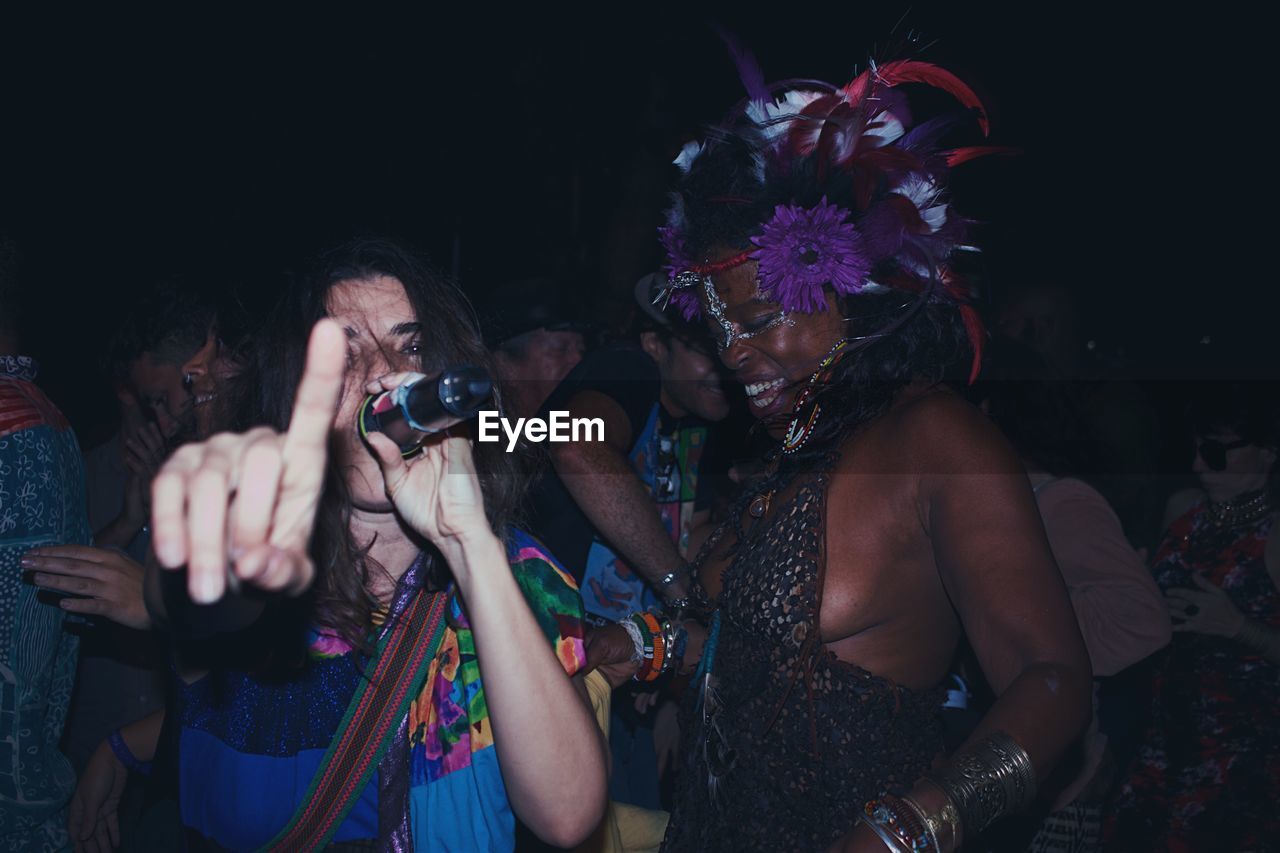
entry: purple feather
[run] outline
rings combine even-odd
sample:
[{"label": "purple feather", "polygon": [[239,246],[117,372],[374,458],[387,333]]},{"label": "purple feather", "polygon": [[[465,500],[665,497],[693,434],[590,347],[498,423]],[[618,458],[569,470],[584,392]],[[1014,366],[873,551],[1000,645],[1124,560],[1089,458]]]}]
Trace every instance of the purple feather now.
[{"label": "purple feather", "polygon": [[908,150],[917,150],[921,149],[931,151],[936,149],[941,138],[950,130],[963,122],[969,117],[961,115],[950,114],[933,118],[918,125],[906,133],[898,142],[899,147]]},{"label": "purple feather", "polygon": [[716,26],[715,29],[725,44],[737,68],[740,78],[751,101],[767,102],[772,98],[765,81],[763,72],[751,51],[735,36],[724,28]]}]

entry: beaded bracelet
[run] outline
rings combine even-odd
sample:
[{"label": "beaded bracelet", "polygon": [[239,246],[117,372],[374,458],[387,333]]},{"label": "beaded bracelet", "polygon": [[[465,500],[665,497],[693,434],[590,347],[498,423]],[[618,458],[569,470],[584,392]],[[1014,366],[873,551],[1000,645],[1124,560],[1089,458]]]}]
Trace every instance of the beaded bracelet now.
[{"label": "beaded bracelet", "polygon": [[938,852],[939,848],[917,813],[898,798],[890,794],[886,794],[879,799],[870,801],[864,806],[865,820],[882,840],[888,842],[886,836],[892,837],[897,843],[888,845],[893,849],[899,849],[913,853]]},{"label": "beaded bracelet", "polygon": [[643,659],[643,655],[644,643],[639,629],[631,618],[628,617],[623,619],[618,623],[627,633],[633,644],[633,652],[630,659],[630,663],[640,663]]},{"label": "beaded bracelet", "polygon": [[666,660],[666,648],[662,625],[653,613],[646,611],[640,614],[651,636],[652,652],[647,661],[647,666],[642,664],[641,672],[637,673],[637,678],[646,682],[656,680],[662,673],[664,664]]},{"label": "beaded bracelet", "polygon": [[116,758],[128,769],[146,775],[151,775],[153,768],[153,762],[139,760],[132,752],[121,736],[120,730],[118,729],[108,734],[107,741]]},{"label": "beaded bracelet", "polygon": [[639,637],[637,649],[641,661],[652,659],[654,651],[651,631],[642,613],[630,613],[626,618],[636,630]]}]

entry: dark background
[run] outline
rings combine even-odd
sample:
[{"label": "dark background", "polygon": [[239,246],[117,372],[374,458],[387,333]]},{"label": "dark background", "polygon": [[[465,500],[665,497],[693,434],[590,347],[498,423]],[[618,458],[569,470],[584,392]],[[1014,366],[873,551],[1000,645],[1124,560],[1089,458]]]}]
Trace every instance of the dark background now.
[{"label": "dark background", "polygon": [[552,273],[571,281],[600,316],[616,315],[636,277],[659,263],[654,235],[675,151],[743,94],[733,66],[709,22],[718,21],[752,46],[769,80],[800,76],[845,83],[873,57],[911,52],[955,69],[988,99],[995,142],[1019,146],[1023,156],[974,164],[954,180],[958,206],[978,219],[991,273],[983,298],[995,304],[1023,284],[1051,277],[1078,291],[1088,328],[1109,370],[1149,381],[1276,373],[1264,303],[1269,263],[1250,264],[1259,278],[1226,273],[1222,258],[1264,249],[1246,236],[1252,217],[1227,199],[1227,189],[1249,181],[1266,148],[1243,132],[1243,20],[1224,38],[1206,17],[1065,4],[915,6],[847,3],[827,10],[808,4],[727,7],[720,13],[636,3],[514,15],[494,6],[471,13],[299,12],[294,17],[235,15],[210,7],[175,12],[61,11],[46,21],[4,16],[1,27],[0,223],[22,246],[25,348],[44,362],[43,382],[90,443],[109,419],[110,395],[97,378],[105,341],[139,289],[159,274],[203,269],[231,283],[253,311],[277,291],[279,274],[324,245],[358,233],[385,232],[421,248],[476,295],[505,280]]}]

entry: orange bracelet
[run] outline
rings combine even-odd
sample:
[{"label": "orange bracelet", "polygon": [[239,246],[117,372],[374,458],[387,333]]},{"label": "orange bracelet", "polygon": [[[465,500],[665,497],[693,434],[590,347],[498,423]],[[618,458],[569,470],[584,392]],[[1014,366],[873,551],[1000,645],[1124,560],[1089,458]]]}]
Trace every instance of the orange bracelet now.
[{"label": "orange bracelet", "polygon": [[643,621],[650,633],[653,647],[653,656],[645,661],[643,674],[637,672],[637,678],[642,681],[652,681],[657,679],[661,673],[665,657],[665,642],[662,634],[661,625],[655,615],[650,612],[646,611],[640,614]]}]

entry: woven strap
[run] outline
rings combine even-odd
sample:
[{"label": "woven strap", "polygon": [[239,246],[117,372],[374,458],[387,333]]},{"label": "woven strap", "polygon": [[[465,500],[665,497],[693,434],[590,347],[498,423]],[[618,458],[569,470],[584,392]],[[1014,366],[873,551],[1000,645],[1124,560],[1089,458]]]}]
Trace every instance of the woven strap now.
[{"label": "woven strap", "polygon": [[301,804],[287,825],[262,849],[273,851],[315,851],[325,847],[361,795],[395,735],[398,722],[408,713],[409,705],[418,694],[445,633],[445,612],[450,596],[445,591],[429,595],[419,592],[394,626],[384,633],[375,656],[369,661],[356,692]]}]

